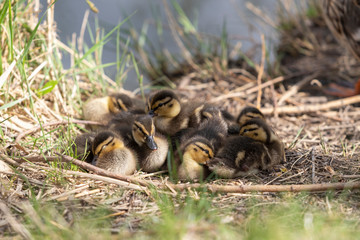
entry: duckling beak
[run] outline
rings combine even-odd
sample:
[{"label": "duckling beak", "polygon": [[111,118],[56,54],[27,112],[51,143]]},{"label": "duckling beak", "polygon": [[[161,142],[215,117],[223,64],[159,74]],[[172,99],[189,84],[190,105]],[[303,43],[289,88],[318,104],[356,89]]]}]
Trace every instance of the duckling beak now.
[{"label": "duckling beak", "polygon": [[154,110],[151,109],[148,113],[151,117],[157,116],[156,115],[155,113]]},{"label": "duckling beak", "polygon": [[94,156],[91,163],[92,165],[96,166],[96,164],[98,156]]},{"label": "duckling beak", "polygon": [[155,141],[153,136],[151,135],[149,136],[147,136],[145,140],[146,145],[152,150],[157,150],[158,148],[158,147]]}]

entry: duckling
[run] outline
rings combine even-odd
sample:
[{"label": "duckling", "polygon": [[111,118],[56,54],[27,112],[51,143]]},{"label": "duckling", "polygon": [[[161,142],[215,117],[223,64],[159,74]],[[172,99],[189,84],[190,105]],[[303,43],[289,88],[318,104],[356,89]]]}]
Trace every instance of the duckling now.
[{"label": "duckling", "polygon": [[225,178],[231,178],[248,175],[249,174],[256,173],[260,170],[267,170],[274,165],[285,161],[285,156],[284,145],[280,139],[266,123],[263,119],[257,118],[253,118],[244,123],[240,128],[240,136],[234,136],[227,139],[222,147],[216,155],[215,158],[206,163],[210,170],[214,172],[219,176]]},{"label": "duckling", "polygon": [[255,118],[248,121],[240,127],[240,135],[249,137],[264,144],[269,152],[271,159],[271,165],[279,164],[285,161],[285,155],[284,144],[267,123],[263,119]]},{"label": "duckling", "polygon": [[134,150],[138,153],[139,157],[140,168],[146,172],[154,172],[160,169],[163,165],[165,163],[168,152],[169,145],[166,137],[161,134],[155,132],[155,128],[152,117],[148,115],[140,116],[135,119],[132,126],[132,134],[133,138],[136,143]]},{"label": "duckling", "polygon": [[218,152],[215,157],[206,162],[206,166],[207,165],[210,171],[214,172],[218,177],[225,178],[233,178],[247,175],[252,174],[259,172],[259,169],[266,169],[271,161],[271,157],[267,149],[264,144],[248,137],[242,136],[233,136],[226,139],[226,140],[222,148]]},{"label": "duckling", "polygon": [[125,138],[127,143],[129,141],[128,147],[132,149],[137,153],[138,157],[138,161],[142,170],[146,172],[154,172],[160,169],[165,162],[167,155],[169,146],[166,137],[159,133],[155,132],[155,128],[152,117],[148,115],[135,115],[127,113],[123,113],[116,116],[118,117],[114,119],[109,123],[109,128]]},{"label": "duckling", "polygon": [[107,125],[107,129],[114,132],[123,138],[125,145],[127,145],[134,141],[132,134],[132,126],[136,117],[141,115],[137,114],[134,114],[130,112],[119,112],[111,119]]},{"label": "duckling", "polygon": [[91,163],[94,157],[94,156],[91,150],[91,146],[94,139],[97,133],[91,132],[87,133],[84,133],[80,135],[77,136],[71,146],[72,149],[74,154],[76,154],[75,158],[86,161],[86,162]]},{"label": "duckling", "polygon": [[254,107],[246,106],[248,107],[243,108],[236,120],[236,123],[232,123],[229,127],[229,134],[232,135],[238,135],[240,130],[240,126],[242,125],[249,120],[255,118],[259,118],[265,120],[265,118],[263,114],[262,114],[260,110]]},{"label": "duckling", "polygon": [[163,134],[167,134],[173,136],[177,132],[188,127],[189,125],[191,115],[194,114],[195,109],[202,104],[194,102],[190,103],[185,103],[181,102],[179,98],[173,91],[169,90],[160,90],[151,97],[149,98],[148,105],[148,114],[154,117],[156,129]]},{"label": "duckling", "polygon": [[180,164],[178,168],[178,180],[200,180],[204,179],[209,174],[207,167],[203,165],[208,161],[213,158],[214,154],[214,149],[211,143],[206,139],[200,136],[191,138],[185,142],[181,148],[182,155],[182,159]]},{"label": "duckling", "polygon": [[188,128],[180,137],[180,141],[183,142],[187,139],[198,136],[204,137],[206,139],[211,143],[214,148],[215,153],[219,148],[220,148],[223,143],[223,142],[227,136],[228,131],[228,127],[226,122],[225,122],[220,113],[220,115],[211,115],[211,117],[205,120],[201,123],[199,127],[195,128]]},{"label": "duckling", "polygon": [[[137,109],[141,106],[139,106],[139,101],[131,98],[125,94],[118,93],[120,94],[114,94],[105,97],[92,99],[85,103],[83,107],[83,113],[84,119],[104,123],[106,124],[116,113],[123,111],[127,111],[131,110],[138,111],[142,111]],[[145,109],[145,104],[142,108]],[[133,103],[136,102],[136,105]]]},{"label": "duckling", "polygon": [[236,121],[240,126],[242,125],[249,120],[255,118],[259,118],[265,120],[265,118],[261,111],[258,109],[254,107],[253,107],[248,106],[243,109],[242,110],[238,116]]},{"label": "duckling", "polygon": [[219,108],[208,104],[202,104],[195,109],[194,109],[193,113],[189,118],[189,122],[188,127],[196,128],[197,127],[203,122],[210,118],[217,117],[221,118],[222,117],[221,112]]},{"label": "duckling", "polygon": [[109,131],[105,131],[98,133],[94,139],[92,146],[92,151],[94,155],[94,161],[96,161],[96,166],[115,173],[129,175],[133,174],[136,169],[137,165],[137,157],[135,153],[124,145],[123,139],[119,136]]}]

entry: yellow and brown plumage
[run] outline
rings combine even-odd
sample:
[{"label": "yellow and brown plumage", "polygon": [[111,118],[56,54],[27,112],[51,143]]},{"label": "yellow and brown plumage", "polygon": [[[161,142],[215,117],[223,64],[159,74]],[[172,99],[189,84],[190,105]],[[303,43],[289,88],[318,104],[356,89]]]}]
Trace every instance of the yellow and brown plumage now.
[{"label": "yellow and brown plumage", "polygon": [[273,165],[281,163],[285,161],[285,154],[284,145],[282,141],[267,123],[263,119],[255,118],[248,121],[240,127],[240,135],[244,136],[249,137],[264,144],[266,147],[271,157],[271,161],[270,165]]},{"label": "yellow and brown plumage", "polygon": [[284,146],[282,142],[276,134],[272,130],[263,119],[257,118],[253,118],[244,123],[240,128],[239,132],[240,136],[229,137],[225,142],[213,159],[209,160],[207,164],[210,170],[216,173],[219,177],[228,178],[232,178],[247,175],[251,173],[255,173],[261,170],[266,170],[275,165],[285,160]]},{"label": "yellow and brown plumage", "polygon": [[160,169],[164,163],[165,163],[168,151],[168,142],[166,137],[159,133],[157,133],[154,125],[153,120],[150,115],[135,115],[128,113],[121,113],[114,118],[109,124],[109,129],[115,132],[124,138],[126,143],[128,147],[137,153],[138,160],[139,166],[143,171],[148,172],[154,172]]},{"label": "yellow and brown plumage", "polygon": [[208,161],[213,158],[214,154],[214,149],[212,145],[208,140],[200,136],[196,136],[189,139],[182,144],[179,151],[182,155],[175,160],[178,165],[177,169],[178,179],[181,180],[202,180],[206,178],[209,173],[206,165],[204,164]]},{"label": "yellow and brown plumage", "polygon": [[259,118],[265,120],[265,118],[261,111],[258,109],[254,107],[246,106],[240,112],[236,119],[233,123],[229,125],[229,134],[232,135],[238,135],[240,130],[240,126],[247,122],[248,121],[255,118]]},{"label": "yellow and brown plumage", "polygon": [[93,142],[92,147],[92,151],[94,155],[94,161],[97,167],[119,174],[129,175],[133,174],[136,169],[137,165],[137,158],[136,153],[131,150],[125,146],[123,139],[119,136],[109,131],[105,131],[97,134]]},{"label": "yellow and brown plumage", "polygon": [[142,101],[128,96],[125,94],[118,93],[120,94],[114,94],[104,97],[91,99],[84,104],[83,109],[83,116],[85,120],[95,121],[100,122],[105,124],[109,122],[117,113],[131,111],[142,112],[144,113],[145,108],[145,104],[140,102]]},{"label": "yellow and brown plumage", "polygon": [[148,111],[149,115],[153,116],[155,124],[157,131],[159,131],[163,134],[172,136],[179,131],[185,129],[189,127],[190,118],[194,113],[195,109],[202,104],[195,102],[188,103],[181,102],[179,97],[171,90],[160,90],[150,97],[148,103]]}]

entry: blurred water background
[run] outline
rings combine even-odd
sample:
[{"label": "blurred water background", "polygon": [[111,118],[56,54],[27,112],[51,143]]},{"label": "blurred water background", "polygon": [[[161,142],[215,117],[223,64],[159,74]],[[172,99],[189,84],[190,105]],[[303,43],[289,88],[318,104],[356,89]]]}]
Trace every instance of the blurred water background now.
[{"label": "blurred water background", "polygon": [[[253,0],[249,1],[243,0],[176,0],[193,23],[199,32],[215,36],[221,36],[222,29],[225,25],[231,44],[235,44],[241,42],[241,50],[245,52],[254,46],[254,42],[260,43],[260,37],[263,33],[267,40],[267,46],[270,50],[276,43],[276,34],[274,28],[261,17],[255,14],[246,7],[250,4],[262,10],[263,14],[267,16],[273,21],[276,15],[278,0]],[[159,17],[165,26],[168,22],[163,5],[162,0],[153,0],[149,1],[141,0],[91,0],[99,10],[97,14],[90,11],[88,23],[94,31],[95,21],[98,21],[100,27],[109,31],[128,16],[135,13],[130,20],[132,26],[140,33],[145,23],[148,24],[147,35],[150,41],[156,45],[159,40],[156,31],[154,16]],[[85,0],[58,0],[55,5],[55,20],[57,24],[57,30],[60,40],[65,43],[70,43],[74,32],[78,38],[85,12],[90,9]],[[102,63],[116,62],[116,33],[113,37],[104,47]],[[164,27],[164,46],[172,53],[180,51],[173,39],[169,30]],[[133,90],[138,87],[138,81],[134,70],[129,70],[127,79],[124,84],[125,89]],[[116,65],[105,69],[106,74],[111,78],[114,79],[116,75]],[[70,60],[69,56],[63,56],[63,63],[65,67],[70,67]],[[90,35],[86,32],[85,37],[85,42],[91,47]],[[40,0],[44,9],[47,5],[46,0]],[[130,28],[127,22],[120,30],[121,35],[121,29]],[[150,81],[145,77],[144,82]],[[172,6],[170,0],[168,5]]]}]

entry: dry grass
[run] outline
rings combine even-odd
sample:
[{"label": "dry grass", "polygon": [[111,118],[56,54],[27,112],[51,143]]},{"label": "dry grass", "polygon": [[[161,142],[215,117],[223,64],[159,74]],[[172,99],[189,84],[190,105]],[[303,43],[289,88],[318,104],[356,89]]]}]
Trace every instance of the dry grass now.
[{"label": "dry grass", "polygon": [[[46,23],[40,25],[31,44],[25,60],[13,65],[8,48],[2,49],[2,69],[0,92],[1,159],[12,166],[12,170],[1,169],[0,230],[6,236],[21,236],[28,239],[43,236],[61,238],[71,237],[84,238],[104,237],[102,228],[125,237],[158,236],[159,230],[150,228],[153,222],[165,226],[165,220],[175,225],[179,223],[171,217],[174,212],[184,218],[186,231],[180,233],[187,237],[208,236],[212,238],[223,231],[222,226],[231,222],[232,229],[244,225],[251,229],[251,218],[259,215],[251,214],[251,210],[263,205],[288,205],[287,197],[294,196],[304,205],[308,204],[332,213],[332,208],[327,194],[319,193],[306,196],[289,193],[284,195],[269,193],[243,193],[211,194],[198,189],[177,192],[172,189],[165,173],[152,174],[138,173],[133,178],[168,187],[161,190],[83,172],[73,165],[64,163],[55,158],[55,152],[65,149],[72,138],[83,130],[82,122],[75,124],[73,120],[80,117],[82,101],[95,94],[114,91],[113,84],[101,69],[96,68],[96,56],[93,62],[87,58],[82,59],[83,53],[72,50],[56,39],[55,24],[52,20],[53,10],[49,9]],[[328,79],[328,62],[334,67],[334,72],[339,73],[338,69],[346,69],[351,61],[339,60],[349,58],[338,48],[333,39],[325,37],[314,37],[324,42],[313,43],[304,39],[302,25],[297,24],[293,30],[284,32],[283,46],[278,49],[285,55],[281,62],[281,76],[273,77],[264,70],[264,65],[252,63],[243,58],[224,63],[221,58],[204,61],[202,65],[195,61],[196,67],[187,66],[188,72],[175,80],[178,91],[188,97],[219,104],[233,114],[237,114],[244,105],[256,106],[258,99],[269,121],[286,145],[286,163],[274,167],[273,171],[265,172],[239,179],[225,180],[214,180],[211,184],[226,185],[274,184],[278,185],[355,182],[360,180],[359,146],[360,142],[360,109],[358,104],[325,105],[332,99],[324,95],[315,95],[303,90],[317,79],[324,83],[339,75],[332,74]],[[341,215],[345,219],[356,219],[359,213],[359,191],[332,192]],[[20,56],[31,36],[29,31],[20,27],[14,31],[13,51],[14,57]],[[27,21],[31,30],[37,25],[37,1],[33,1],[24,11],[18,11],[18,17]],[[74,63],[70,69],[64,70],[59,59],[64,50],[72,55]],[[326,28],[317,17],[308,27],[315,34],[323,34]],[[10,34],[5,27],[1,32],[2,46],[10,46],[6,42]],[[192,225],[191,212],[205,215],[206,221],[202,219]],[[220,214],[221,221],[208,216],[205,212]],[[337,51],[332,62],[324,53]],[[186,202],[190,207],[182,213],[176,213]],[[85,216],[85,225],[77,225],[79,216]],[[285,106],[296,110],[289,113],[279,111]],[[15,139],[26,130],[30,132],[21,139]],[[353,76],[342,71],[341,75],[349,79]],[[351,68],[360,71],[358,64],[351,64]],[[305,64],[315,60],[318,67]],[[43,94],[50,85],[54,87],[50,92]],[[300,79],[304,83],[291,88]],[[50,126],[54,122],[61,120],[61,124]],[[183,231],[182,226],[172,232]],[[201,205],[204,198],[210,201]],[[299,45],[288,47],[291,42]],[[161,234],[167,234],[163,226]],[[356,97],[353,103],[360,102]],[[305,45],[308,51],[302,51]],[[88,70],[78,74],[84,68]],[[51,81],[58,81],[54,86]]]}]

